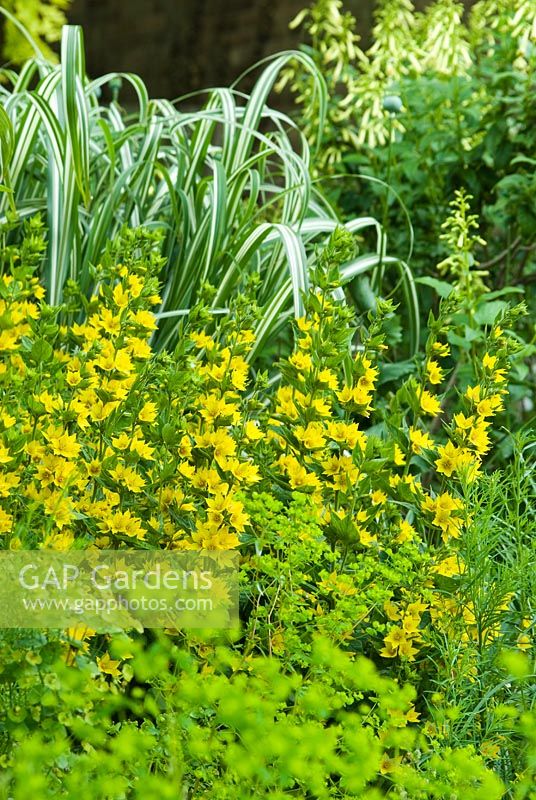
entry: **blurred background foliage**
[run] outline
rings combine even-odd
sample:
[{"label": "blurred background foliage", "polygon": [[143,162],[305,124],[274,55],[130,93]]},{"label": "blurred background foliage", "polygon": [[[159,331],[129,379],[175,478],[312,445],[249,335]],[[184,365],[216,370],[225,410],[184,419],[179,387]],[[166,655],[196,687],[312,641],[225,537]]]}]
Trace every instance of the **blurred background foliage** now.
[{"label": "blurred background foliage", "polygon": [[[300,30],[290,30],[287,25],[306,4],[300,0],[117,0],[3,0],[2,5],[17,16],[40,43],[46,55],[59,49],[54,45],[59,39],[60,29],[66,17],[70,23],[83,25],[86,40],[88,73],[93,76],[112,71],[132,71],[141,76],[152,95],[171,98],[214,85],[228,85],[244,70],[260,59],[279,51],[298,47],[303,37]],[[17,63],[32,55],[29,45],[13,25],[8,24],[0,30],[3,60]],[[370,43],[373,20],[374,0],[348,0],[344,8],[356,17],[359,34],[365,44]],[[417,0],[415,5],[418,9],[427,5],[423,0]],[[468,9],[472,2],[465,2]]]}]

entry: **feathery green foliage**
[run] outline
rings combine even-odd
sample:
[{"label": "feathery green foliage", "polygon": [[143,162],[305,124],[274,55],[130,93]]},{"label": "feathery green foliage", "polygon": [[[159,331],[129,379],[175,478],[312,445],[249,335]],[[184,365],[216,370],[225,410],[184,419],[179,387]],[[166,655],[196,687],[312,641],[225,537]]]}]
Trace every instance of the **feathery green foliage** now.
[{"label": "feathery green foliage", "polygon": [[4,27],[3,36],[4,42],[3,53],[4,59],[19,65],[38,52],[53,61],[57,60],[56,54],[50,45],[60,40],[62,27],[67,22],[66,13],[71,4],[71,0],[3,0],[0,12],[6,17],[3,21]]}]

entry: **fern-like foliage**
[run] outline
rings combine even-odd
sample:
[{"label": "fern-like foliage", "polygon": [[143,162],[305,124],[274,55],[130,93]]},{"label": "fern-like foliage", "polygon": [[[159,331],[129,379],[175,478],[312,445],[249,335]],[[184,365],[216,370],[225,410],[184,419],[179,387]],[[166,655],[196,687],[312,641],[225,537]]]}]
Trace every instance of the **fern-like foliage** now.
[{"label": "fern-like foliage", "polygon": [[[50,46],[61,38],[61,27],[67,22],[66,13],[71,4],[71,0],[3,0],[2,7],[25,27],[43,55],[56,62],[58,57]],[[4,60],[17,65],[35,55],[34,49],[28,39],[11,20],[5,18],[3,36],[4,45],[2,55]]]}]

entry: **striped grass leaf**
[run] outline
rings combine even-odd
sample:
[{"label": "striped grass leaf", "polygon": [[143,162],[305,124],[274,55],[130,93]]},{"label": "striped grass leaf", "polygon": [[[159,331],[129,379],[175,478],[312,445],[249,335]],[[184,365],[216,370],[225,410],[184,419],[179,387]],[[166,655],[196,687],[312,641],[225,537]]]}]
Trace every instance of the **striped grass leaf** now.
[{"label": "striped grass leaf", "polygon": [[[171,346],[178,334],[180,320],[197,299],[200,286],[206,281],[217,287],[213,313],[223,313],[248,272],[257,271],[261,278],[259,299],[265,310],[259,326],[256,354],[290,316],[303,314],[302,294],[307,288],[315,249],[339,223],[337,216],[310,177],[311,152],[303,134],[286,114],[269,107],[270,95],[281,70],[292,59],[299,59],[312,74],[320,108],[319,137],[326,106],[325,82],[309,57],[304,53],[286,52],[265,60],[251,92],[245,95],[237,86],[219,88],[174,101],[151,99],[142,80],[134,74],[114,72],[91,80],[86,77],[82,30],[74,25],[64,27],[61,65],[50,64],[39,55],[25,64],[19,74],[4,70],[0,93],[3,184],[10,190],[0,194],[0,220],[14,203],[21,220],[37,211],[45,214],[49,232],[48,249],[42,269],[50,302],[61,303],[66,280],[75,278],[89,295],[94,289],[91,266],[98,264],[107,246],[124,225],[147,226],[161,230],[161,252],[167,261],[162,273],[162,301],[154,344],[158,347]],[[347,222],[348,229],[370,240],[372,254],[345,268],[347,280],[367,270],[378,285],[381,226],[370,216]],[[399,271],[414,342],[418,340],[418,300],[407,264],[384,253],[381,268],[392,265]],[[119,84],[128,85],[135,100],[127,112],[117,102]],[[108,91],[114,99],[104,104],[102,97]]]}]

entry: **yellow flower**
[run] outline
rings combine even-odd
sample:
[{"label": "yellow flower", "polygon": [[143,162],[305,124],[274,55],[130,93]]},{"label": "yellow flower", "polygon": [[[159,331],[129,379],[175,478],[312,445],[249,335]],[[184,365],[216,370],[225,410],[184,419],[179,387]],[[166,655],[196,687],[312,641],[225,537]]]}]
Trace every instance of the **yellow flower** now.
[{"label": "yellow flower", "polygon": [[474,416],[467,417],[462,413],[456,413],[453,418],[456,425],[457,430],[462,433],[470,429],[474,422]]},{"label": "yellow flower", "polygon": [[321,397],[311,397],[311,395],[307,395],[304,399],[304,404],[309,406],[316,411],[319,416],[326,417],[331,414],[331,409],[330,405],[328,401]]},{"label": "yellow flower", "polygon": [[399,644],[398,652],[399,656],[407,658],[410,662],[415,660],[415,656],[418,652],[418,650],[411,639],[407,640]]},{"label": "yellow flower", "polygon": [[204,395],[198,399],[201,406],[200,412],[202,417],[210,424],[214,423],[218,418],[227,418],[237,413],[237,406],[233,403],[227,403],[224,397],[220,397],[214,392],[208,395]]},{"label": "yellow flower", "polygon": [[377,540],[376,536],[370,534],[370,532],[360,525],[357,529],[358,537],[361,545],[369,548],[372,544],[376,544]]},{"label": "yellow flower", "polygon": [[420,617],[410,614],[406,614],[402,620],[402,627],[405,633],[409,635],[414,636],[418,635],[419,628],[420,622]]},{"label": "yellow flower", "polygon": [[441,411],[441,406],[439,400],[429,392],[426,390],[422,390],[420,397],[420,407],[424,413],[428,414],[434,417],[438,415]]},{"label": "yellow flower", "polygon": [[133,316],[133,321],[138,325],[148,330],[154,330],[156,327],[156,319],[153,313],[148,311],[144,309],[139,309]]},{"label": "yellow flower", "polygon": [[201,333],[193,332],[189,334],[189,337],[195,344],[199,349],[203,349],[212,350],[216,345],[212,337],[203,332]]},{"label": "yellow flower", "polygon": [[459,463],[460,456],[462,453],[461,449],[457,447],[449,440],[446,445],[438,448],[439,457],[435,463],[437,472],[446,476],[447,477],[451,477],[453,473],[457,470]]},{"label": "yellow flower", "polygon": [[419,722],[421,716],[420,712],[416,712],[416,711],[413,705],[411,705],[409,710],[408,711],[405,716],[408,723],[415,723]]},{"label": "yellow flower", "polygon": [[485,353],[482,360],[482,363],[485,369],[489,371],[493,370],[497,362],[497,356],[492,356],[488,353]]},{"label": "yellow flower", "polygon": [[135,298],[139,297],[141,295],[144,285],[142,280],[136,275],[129,275],[127,282],[128,282],[129,290],[130,295]]},{"label": "yellow flower", "polygon": [[178,445],[178,452],[181,457],[187,459],[191,458],[192,452],[192,444],[190,438],[185,434],[181,439]]},{"label": "yellow flower", "polygon": [[433,360],[430,360],[427,365],[426,370],[428,379],[431,384],[435,385],[440,384],[443,379],[443,371],[437,362]]},{"label": "yellow flower", "polygon": [[249,329],[241,329],[237,334],[236,338],[237,344],[250,345],[255,342],[255,334],[253,330]]},{"label": "yellow flower", "polygon": [[1,441],[0,444],[0,463],[3,464],[7,463],[12,460],[13,457],[10,455],[9,450]]},{"label": "yellow flower", "polygon": [[110,655],[106,652],[103,657],[97,657],[97,664],[101,673],[109,675],[113,677],[117,677],[121,675],[121,672],[119,668],[120,661],[111,659]]},{"label": "yellow flower", "polygon": [[183,460],[178,467],[180,474],[189,479],[193,478],[195,474],[195,467],[187,462]]},{"label": "yellow flower", "polygon": [[251,441],[257,441],[263,439],[264,435],[257,424],[253,420],[249,420],[244,427],[244,433],[247,439]]},{"label": "yellow flower", "polygon": [[126,308],[128,304],[129,300],[129,296],[122,284],[118,283],[114,288],[113,293],[113,298],[116,305],[121,309]]},{"label": "yellow flower", "polygon": [[155,402],[147,401],[139,412],[139,420],[143,422],[150,423],[155,421],[157,414],[157,408]]},{"label": "yellow flower", "polygon": [[362,452],[365,450],[367,441],[365,433],[359,430],[358,425],[354,423],[346,423],[338,421],[335,422],[329,421],[326,424],[326,431],[330,439],[344,445],[353,450],[357,444]]},{"label": "yellow flower", "polygon": [[308,353],[304,353],[300,351],[298,351],[289,357],[289,363],[292,364],[299,373],[303,372],[307,372],[311,370],[312,366],[312,361],[311,357]]},{"label": "yellow flower", "polygon": [[503,409],[503,401],[500,395],[494,394],[480,401],[477,405],[477,413],[479,416],[484,418],[493,415],[494,413]]},{"label": "yellow flower", "polygon": [[451,538],[457,538],[460,536],[462,521],[456,514],[463,509],[463,501],[453,498],[447,491],[433,499],[429,495],[425,498],[422,504],[422,509],[434,515],[433,524],[441,528],[443,541],[447,541]]},{"label": "yellow flower", "polygon": [[370,410],[371,397],[369,393],[369,389],[362,385],[358,381],[358,385],[353,389],[352,395],[352,399],[354,403],[358,406],[363,406],[366,413]]},{"label": "yellow flower", "polygon": [[413,526],[406,520],[401,520],[399,526],[399,532],[396,537],[396,541],[401,544],[408,541],[412,541],[416,537],[416,532]]},{"label": "yellow flower", "polygon": [[131,445],[131,450],[139,455],[139,456],[148,460],[154,460],[154,449],[144,441],[145,440],[137,435],[135,435],[132,440]]},{"label": "yellow flower", "polygon": [[432,568],[433,572],[445,577],[451,577],[460,575],[465,572],[465,566],[460,556],[454,555],[446,558],[439,562],[436,566]]},{"label": "yellow flower", "polygon": [[517,643],[516,644],[517,648],[524,652],[531,650],[533,646],[533,642],[532,637],[526,634],[520,634],[517,639]]},{"label": "yellow flower", "polygon": [[340,491],[345,492],[353,487],[358,480],[360,474],[358,469],[352,462],[351,458],[346,457],[336,458],[339,463],[339,466],[337,471],[333,478],[333,487],[334,491]]},{"label": "yellow flower", "polygon": [[217,462],[230,456],[234,456],[236,452],[236,444],[230,435],[225,429],[220,428],[211,434],[210,439],[210,443],[214,450],[214,456]]},{"label": "yellow flower", "polygon": [[57,527],[61,529],[72,521],[73,515],[73,509],[72,504],[68,498],[64,498],[60,492],[53,492],[43,499],[43,505],[46,514],[52,517]]},{"label": "yellow flower", "polygon": [[342,390],[338,391],[336,395],[339,401],[344,405],[349,404],[353,399],[353,389],[350,387],[345,385]]},{"label": "yellow flower", "polygon": [[400,768],[402,760],[402,756],[397,756],[391,757],[384,753],[381,759],[379,767],[379,771],[381,775],[387,775],[394,772]]},{"label": "yellow flower", "polygon": [[387,501],[387,496],[382,490],[376,490],[371,493],[371,501],[372,505],[382,505]]},{"label": "yellow flower", "polygon": [[409,430],[409,437],[413,452],[419,454],[425,449],[434,449],[434,441],[429,435],[429,434],[417,428],[411,427]]},{"label": "yellow flower", "polygon": [[298,461],[294,456],[282,456],[279,460],[279,462],[286,472],[288,476],[291,488],[295,489],[320,488],[320,483],[316,475],[307,471]]},{"label": "yellow flower", "polygon": [[324,384],[333,391],[338,391],[339,383],[337,377],[333,371],[329,369],[324,369],[319,371],[318,376],[318,381]]},{"label": "yellow flower", "polygon": [[231,374],[231,382],[234,388],[240,391],[244,391],[245,390],[248,378],[248,365],[241,356],[236,356],[231,359],[229,367]]},{"label": "yellow flower", "polygon": [[406,462],[404,454],[398,444],[394,444],[394,454],[393,461],[396,466],[403,466]]},{"label": "yellow flower", "polygon": [[131,437],[127,435],[127,434],[123,432],[118,436],[112,438],[112,444],[116,449],[121,450],[125,450],[129,448],[131,443]]},{"label": "yellow flower", "polygon": [[85,465],[88,477],[93,478],[98,477],[101,473],[102,469],[100,461],[95,459]]},{"label": "yellow flower", "polygon": [[76,458],[79,454],[80,450],[80,446],[77,442],[75,434],[69,434],[62,429],[50,428],[45,432],[45,436],[48,441],[50,446],[55,454],[63,456],[66,458]]},{"label": "yellow flower", "polygon": [[324,447],[326,440],[324,434],[324,429],[321,423],[315,422],[310,422],[305,429],[303,426],[296,426],[295,431],[296,438],[308,449],[318,449]]},{"label": "yellow flower", "polygon": [[225,472],[230,472],[236,479],[239,483],[252,484],[258,482],[260,478],[259,468],[251,462],[241,462],[233,458],[221,462],[220,465]]},{"label": "yellow flower", "polygon": [[130,491],[137,493],[141,492],[145,485],[145,480],[133,469],[120,464],[118,464],[113,470],[109,470],[112,477],[118,484],[123,485]]},{"label": "yellow flower", "polygon": [[[117,402],[108,403],[104,403],[100,400],[96,400],[87,415],[93,422],[104,422],[117,407]],[[86,415],[82,415],[78,422],[81,428],[87,427]]]},{"label": "yellow flower", "polygon": [[301,317],[296,320],[297,327],[304,332],[308,332],[311,328],[312,326],[312,322],[305,317]]},{"label": "yellow flower", "polygon": [[151,350],[150,346],[147,341],[140,339],[135,338],[129,340],[128,347],[126,348],[131,356],[135,358],[142,359],[148,359],[151,354]]},{"label": "yellow flower", "polygon": [[447,357],[450,353],[450,346],[446,343],[434,342],[432,349],[435,354],[439,357],[444,358],[442,357]]},{"label": "yellow flower", "polygon": [[401,619],[401,615],[397,604],[389,600],[384,603],[384,610],[389,620],[393,621],[397,621]]},{"label": "yellow flower", "polygon": [[476,404],[480,401],[481,397],[481,389],[479,385],[472,387],[468,386],[466,390],[465,395],[470,401]]},{"label": "yellow flower", "polygon": [[473,445],[479,454],[484,454],[490,449],[490,442],[489,435],[486,429],[488,423],[482,422],[474,426],[470,431],[468,437],[469,442]]},{"label": "yellow flower", "polygon": [[114,358],[113,365],[116,370],[122,373],[129,374],[133,368],[132,362],[128,352],[124,349],[117,351]]},{"label": "yellow flower", "polygon": [[407,657],[411,662],[418,650],[412,646],[412,641],[414,634],[407,632],[400,627],[394,626],[384,638],[384,648],[379,652],[383,657],[394,658],[398,654]]},{"label": "yellow flower", "polygon": [[121,320],[120,316],[115,314],[109,309],[103,308],[100,313],[99,325],[100,329],[110,334],[116,335],[120,333],[121,329]]},{"label": "yellow flower", "polygon": [[60,409],[63,404],[61,397],[53,397],[47,390],[43,390],[39,395],[34,395],[34,399],[41,403],[44,406],[45,410],[48,414],[52,414],[56,410]]},{"label": "yellow flower", "polygon": [[0,506],[0,533],[5,533],[10,531],[12,527],[13,521],[13,517],[2,508]]},{"label": "yellow flower", "polygon": [[0,414],[0,420],[6,429],[8,429],[13,426],[16,422],[16,418],[10,415],[8,412],[2,411]]}]

